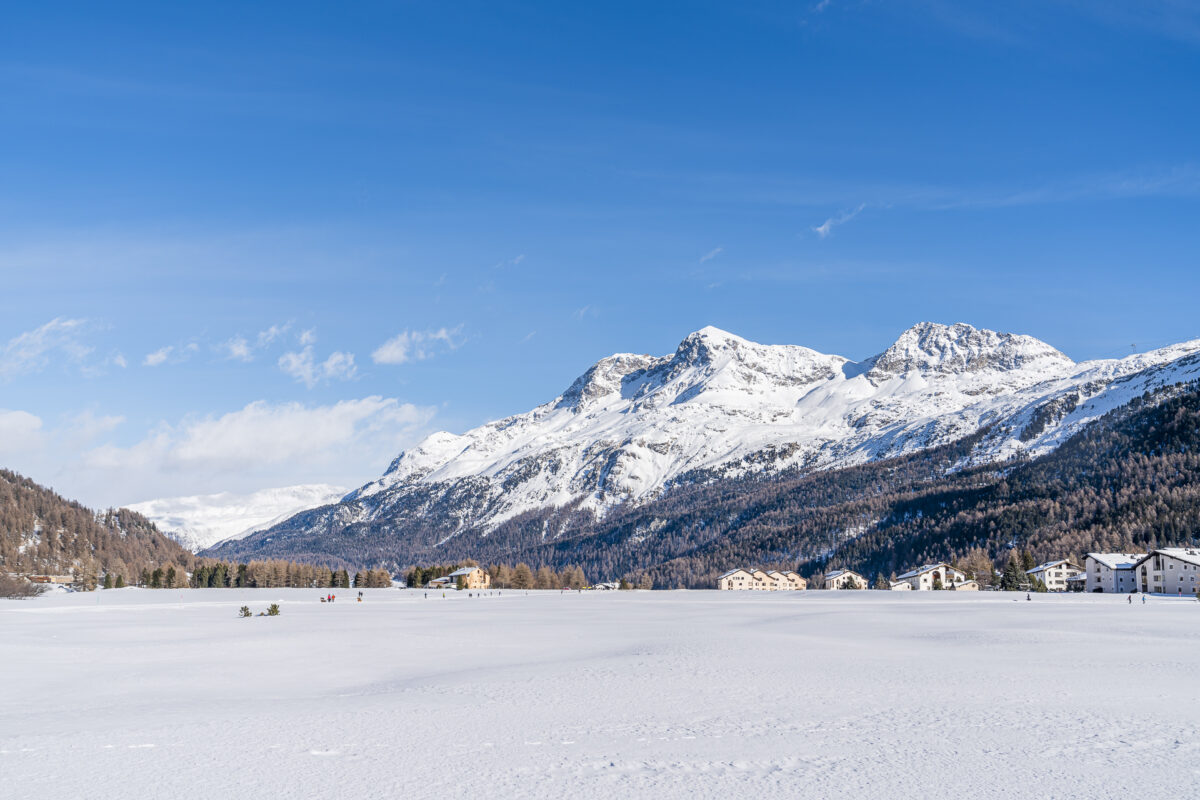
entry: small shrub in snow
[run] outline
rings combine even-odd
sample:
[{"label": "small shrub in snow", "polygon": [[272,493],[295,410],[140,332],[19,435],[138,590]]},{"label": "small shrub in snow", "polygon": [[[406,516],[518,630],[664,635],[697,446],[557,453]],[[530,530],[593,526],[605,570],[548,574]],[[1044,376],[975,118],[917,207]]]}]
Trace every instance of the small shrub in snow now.
[{"label": "small shrub in snow", "polygon": [[278,604],[273,603],[269,607],[267,612],[268,616],[278,616],[280,613],[280,609]]},{"label": "small shrub in snow", "polygon": [[240,608],[239,615],[241,617],[251,617],[252,613],[248,607],[249,606],[243,606]]}]

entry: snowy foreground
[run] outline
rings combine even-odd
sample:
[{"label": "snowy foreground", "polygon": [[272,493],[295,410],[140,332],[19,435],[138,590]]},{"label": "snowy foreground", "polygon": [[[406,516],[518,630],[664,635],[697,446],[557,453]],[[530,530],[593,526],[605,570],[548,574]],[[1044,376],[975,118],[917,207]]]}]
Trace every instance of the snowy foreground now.
[{"label": "snowy foreground", "polygon": [[[0,602],[0,798],[255,797],[259,798],[528,797],[728,797],[759,789],[778,797],[883,797],[887,796],[1084,797],[1191,796],[1200,786],[1200,603],[1163,598],[1131,606],[1118,596],[1020,596],[986,593],[807,592],[756,595],[718,592],[518,593],[481,598],[397,590],[370,590],[360,605],[347,589],[335,605],[319,604],[317,590],[119,590]],[[278,601],[282,616],[238,619],[242,603],[257,612]]]}]

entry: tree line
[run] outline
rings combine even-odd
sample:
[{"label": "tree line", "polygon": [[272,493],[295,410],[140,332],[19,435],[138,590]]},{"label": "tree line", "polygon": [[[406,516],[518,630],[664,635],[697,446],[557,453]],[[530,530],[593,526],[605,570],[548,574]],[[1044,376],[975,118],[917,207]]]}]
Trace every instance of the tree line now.
[{"label": "tree line", "polygon": [[[491,578],[491,587],[499,589],[582,589],[590,585],[581,567],[569,565],[559,570],[543,565],[535,569],[525,562],[514,565],[500,563],[481,567]],[[426,586],[431,580],[446,576],[461,568],[480,566],[475,560],[467,559],[456,563],[411,567],[404,576],[406,585],[414,588]]]}]

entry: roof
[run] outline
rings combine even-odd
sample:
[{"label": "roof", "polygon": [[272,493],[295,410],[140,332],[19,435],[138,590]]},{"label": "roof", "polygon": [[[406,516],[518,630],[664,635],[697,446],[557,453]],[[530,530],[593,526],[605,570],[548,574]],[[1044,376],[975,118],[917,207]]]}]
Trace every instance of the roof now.
[{"label": "roof", "polygon": [[1092,559],[1109,569],[1115,570],[1122,569],[1130,569],[1147,554],[1142,553],[1138,554],[1118,553],[1088,553],[1087,557]]},{"label": "roof", "polygon": [[451,573],[446,577],[466,576],[472,573],[480,567],[474,567],[468,566],[470,567],[463,567]]},{"label": "roof", "polygon": [[749,570],[742,568],[736,568],[726,572],[719,576],[718,580],[723,579],[730,576],[740,572],[750,574],[752,574],[751,570]]},{"label": "roof", "polygon": [[1065,558],[1054,561],[1045,563],[1025,572],[1028,574],[1032,574],[1043,571],[1050,568],[1061,565],[1065,565],[1074,569],[1082,569]]},{"label": "roof", "polygon": [[904,580],[931,571],[940,567],[944,567],[948,570],[961,574],[965,573],[943,562],[939,563],[924,565],[916,569],[898,576],[897,581]]},{"label": "roof", "polygon": [[848,569],[838,569],[826,574],[824,580],[828,580],[849,574],[865,580],[862,575]]},{"label": "roof", "polygon": [[1193,564],[1200,567],[1200,547],[1160,547],[1155,551],[1148,553],[1139,559],[1139,563],[1151,557],[1154,553],[1183,562],[1185,564]]}]

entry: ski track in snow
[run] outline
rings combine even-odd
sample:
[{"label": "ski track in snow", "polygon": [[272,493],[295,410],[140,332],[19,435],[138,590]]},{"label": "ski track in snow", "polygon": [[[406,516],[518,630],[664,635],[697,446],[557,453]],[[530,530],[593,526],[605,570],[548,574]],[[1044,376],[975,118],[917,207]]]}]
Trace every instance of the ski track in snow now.
[{"label": "ski track in snow", "polygon": [[[5,677],[0,687],[0,798],[75,796],[106,798],[186,796],[309,798],[644,796],[713,798],[753,790],[788,796],[966,795],[1027,798],[1032,785],[1051,797],[1186,796],[1200,786],[1200,752],[1194,683],[1200,667],[1200,603],[1155,597],[1145,607],[1112,595],[1016,597],[998,593],[819,592],[766,594],[702,592],[518,593],[479,598],[399,590],[366,590],[367,602],[320,604],[317,589],[164,591],[119,590],[0,603],[0,631]],[[238,606],[261,610],[280,601],[282,616],[238,619]]]}]

